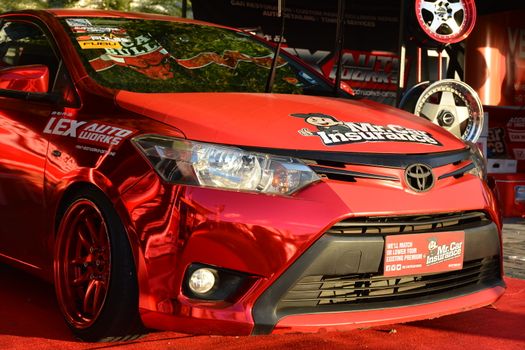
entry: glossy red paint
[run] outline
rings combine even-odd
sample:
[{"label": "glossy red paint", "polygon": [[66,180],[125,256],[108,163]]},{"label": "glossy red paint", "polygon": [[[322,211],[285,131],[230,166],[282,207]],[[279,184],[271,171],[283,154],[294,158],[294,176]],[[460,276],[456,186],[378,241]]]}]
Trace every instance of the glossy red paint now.
[{"label": "glossy red paint", "polygon": [[46,66],[40,65],[30,65],[32,66],[13,67],[5,68],[0,71],[0,89],[14,90],[26,92],[45,93],[48,91],[49,79],[49,70]]},{"label": "glossy red paint", "polygon": [[[51,10],[31,11],[0,15],[0,19],[37,23],[55,42],[55,48],[63,60],[73,83],[62,91],[64,104],[14,97],[0,90],[0,214],[0,258],[52,281],[56,271],[64,271],[68,255],[60,255],[60,249],[72,249],[82,244],[81,238],[62,240],[61,235],[71,226],[60,226],[60,219],[83,215],[75,205],[68,213],[62,204],[73,194],[92,189],[102,192],[112,204],[127,234],[137,272],[141,316],[145,326],[194,333],[250,334],[255,328],[253,310],[258,299],[334,224],[348,218],[439,214],[453,212],[483,211],[502,230],[493,196],[483,181],[471,174],[443,177],[426,193],[415,193],[403,181],[405,168],[397,167],[346,164],[339,168],[348,171],[393,177],[396,181],[367,178],[352,182],[324,178],[289,196],[259,194],[172,184],[163,181],[130,140],[134,136],[152,134],[223,144],[292,150],[386,154],[391,158],[401,155],[425,155],[463,150],[465,145],[442,129],[422,119],[373,102],[293,95],[233,93],[142,94],[104,88],[91,79],[64,29],[58,21],[59,17],[120,17],[179,21],[165,16],[93,11]],[[288,329],[306,331],[323,328],[405,321],[457,312],[491,303],[501,295],[502,287],[495,287],[463,297],[457,297],[412,307],[402,307],[381,311],[366,311],[332,315],[286,316],[277,325],[276,332]],[[341,121],[400,126],[428,133],[442,145],[407,142],[366,142],[326,147],[317,136],[302,136],[298,130],[311,127],[302,118],[292,117],[292,113],[325,113]],[[242,291],[227,301],[192,300],[182,292],[185,270],[193,263],[207,264],[247,275]],[[82,125],[95,124],[130,131],[121,142],[103,147],[73,137]],[[435,177],[444,176],[471,162],[463,161],[433,169]],[[82,296],[95,315],[100,304],[85,296],[95,291],[89,285]],[[68,293],[70,278],[57,276],[59,293]],[[59,302],[68,314],[77,303],[65,298]],[[72,319],[81,328],[92,322]]]},{"label": "glossy red paint", "polygon": [[[144,322],[154,328],[169,329],[173,327],[186,332],[197,330],[202,333],[249,334],[253,321],[249,310],[263,291],[268,287],[315,241],[334,223],[355,215],[390,215],[393,211],[399,215],[425,214],[431,212],[447,212],[450,207],[450,198],[455,198],[455,209],[467,211],[481,206],[483,210],[492,211],[493,199],[483,197],[478,179],[471,175],[459,183],[446,182],[432,189],[425,197],[396,187],[385,189],[385,183],[371,180],[360,186],[340,182],[316,184],[303,190],[291,198],[244,193],[192,187],[181,189],[163,185],[154,173],[150,173],[122,196],[137,230],[143,232],[141,249],[144,253],[148,295],[141,295]],[[235,303],[213,303],[192,300],[180,295],[184,267],[195,261],[242,271],[256,277],[257,281],[243,298]],[[457,191],[463,190],[473,194],[478,192],[479,196],[457,198]],[[354,318],[347,318],[343,321],[334,319],[334,325],[340,322],[342,327]],[[488,304],[496,299],[487,294],[483,301]],[[161,312],[173,313],[174,318],[170,319]],[[395,311],[401,321],[404,313]],[[263,217],[259,209],[265,208]]]},{"label": "glossy red paint", "polygon": [[[416,153],[441,152],[464,148],[463,143],[457,139],[451,139],[445,130],[411,114],[372,101],[356,101],[323,97],[296,95],[230,93],[168,94],[143,94],[121,91],[116,96],[117,103],[124,108],[168,124],[175,125],[184,131],[186,137],[193,140],[251,146],[291,149],[328,150],[326,146],[316,137],[304,137],[298,131],[311,126],[301,118],[290,117],[294,113],[304,113],[321,112],[342,121],[348,121],[385,126],[401,124],[406,127],[427,132],[443,144],[442,146],[393,142],[386,149],[382,143],[352,143],[335,147],[332,151],[342,152],[401,153]],[[264,132],[252,122],[256,120],[265,120]],[[204,104],[209,108],[202,110]]]}]

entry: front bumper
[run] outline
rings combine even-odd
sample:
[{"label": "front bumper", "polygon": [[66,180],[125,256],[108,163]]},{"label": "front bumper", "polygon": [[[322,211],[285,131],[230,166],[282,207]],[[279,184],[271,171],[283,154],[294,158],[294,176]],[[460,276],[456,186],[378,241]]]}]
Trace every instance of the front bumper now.
[{"label": "front bumper", "polygon": [[[463,269],[455,271],[418,276],[384,277],[382,264],[385,235],[375,234],[347,235],[325,234],[261,295],[252,311],[255,323],[253,334],[266,334],[278,330],[303,331],[323,328],[338,329],[354,328],[367,324],[372,325],[434,317],[490,304],[502,294],[504,286],[501,276],[500,248],[498,230],[494,223],[481,222],[464,224],[454,228],[465,231],[465,248]],[[434,233],[437,237],[443,229],[439,229]]]},{"label": "front bumper", "polygon": [[[400,184],[374,179],[362,179],[357,184],[335,181],[325,181],[309,187],[292,197],[271,196],[165,184],[152,172],[124,194],[121,198],[128,209],[133,226],[127,232],[136,232],[138,245],[134,247],[139,280],[141,316],[146,327],[192,333],[241,334],[257,334],[283,331],[288,329],[313,330],[330,327],[344,329],[369,323],[406,321],[450,313],[490,304],[501,295],[504,285],[501,278],[500,237],[492,195],[478,179],[468,174],[461,179],[446,178],[425,194],[410,193]],[[324,305],[319,309],[303,305],[296,307],[282,304],[281,300],[297,281],[319,267],[318,254],[332,258],[335,250],[340,261],[353,261],[348,265],[358,269],[337,271],[327,266],[329,272],[316,271],[316,276],[365,274],[370,278],[381,277],[384,235],[372,232],[339,234],[332,229],[340,222],[363,218],[447,215],[446,213],[469,213],[473,211],[485,213],[487,218],[474,226],[470,224],[455,228],[465,231],[465,262],[490,260],[490,278],[481,277],[473,284],[426,296],[397,300],[380,300],[374,305],[369,303]],[[200,263],[236,271],[248,275],[253,283],[235,300],[207,301],[188,298],[182,291],[185,272],[192,263]],[[463,300],[459,308],[456,300]]]},{"label": "front bumper", "polygon": [[499,299],[506,289],[502,286],[496,286],[491,288],[480,290],[480,291],[446,300],[439,301],[430,303],[399,308],[391,308],[371,310],[364,312],[339,312],[316,314],[304,314],[287,316],[280,320],[271,332],[274,334],[296,332],[309,332],[350,330],[365,327],[377,326],[435,318],[466,311],[489,305]]}]

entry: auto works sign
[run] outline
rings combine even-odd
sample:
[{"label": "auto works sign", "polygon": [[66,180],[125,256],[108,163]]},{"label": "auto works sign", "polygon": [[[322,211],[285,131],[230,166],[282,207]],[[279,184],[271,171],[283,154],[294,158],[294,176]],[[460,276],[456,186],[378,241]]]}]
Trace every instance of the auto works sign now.
[{"label": "auto works sign", "polygon": [[[381,102],[394,105],[398,86],[399,58],[394,52],[397,52],[400,0],[355,0],[347,3],[345,19],[345,48],[343,58],[342,80],[350,84],[357,94]],[[334,51],[337,14],[337,0],[325,2],[313,0],[287,0],[286,8],[285,50],[297,56],[331,79],[335,78],[335,60]],[[192,0],[194,18],[250,30],[270,41],[279,40],[280,20],[277,16],[277,0],[246,1],[242,0],[218,0],[212,1]]]}]

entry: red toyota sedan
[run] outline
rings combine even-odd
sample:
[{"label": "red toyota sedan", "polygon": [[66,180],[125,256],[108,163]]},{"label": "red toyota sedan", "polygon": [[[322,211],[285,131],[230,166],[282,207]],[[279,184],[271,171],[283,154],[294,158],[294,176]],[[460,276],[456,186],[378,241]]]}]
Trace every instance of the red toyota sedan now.
[{"label": "red toyota sedan", "polygon": [[493,197],[484,180],[484,166],[479,151],[429,121],[377,103],[355,100],[349,95],[334,97],[332,84],[285,53],[275,60],[275,78],[271,93],[264,92],[273,59],[273,48],[248,33],[212,24],[155,15],[95,11],[51,10],[6,13],[0,16],[0,259],[53,282],[62,314],[76,336],[87,341],[119,339],[134,334],[142,327],[197,333],[242,335],[344,329],[437,317],[491,304],[503,294],[500,222]]}]

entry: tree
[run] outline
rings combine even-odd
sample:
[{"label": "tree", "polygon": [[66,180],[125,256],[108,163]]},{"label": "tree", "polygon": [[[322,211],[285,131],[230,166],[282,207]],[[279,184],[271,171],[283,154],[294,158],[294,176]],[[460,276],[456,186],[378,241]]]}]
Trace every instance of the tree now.
[{"label": "tree", "polygon": [[[170,0],[146,0],[144,1],[133,1],[132,9],[136,11],[143,12],[156,13],[175,16],[182,16],[183,0],[174,1]],[[186,1],[189,9],[191,5],[190,1]]]},{"label": "tree", "polygon": [[[146,12],[163,14],[177,16],[182,16],[183,0],[0,0],[0,12],[25,9],[58,8],[70,8],[74,7],[79,8],[104,9],[109,10],[132,11]],[[187,0],[188,13],[190,13],[189,17],[191,17],[191,2]]]},{"label": "tree", "polygon": [[11,11],[15,10],[28,9],[39,9],[48,7],[48,0],[2,0],[0,3],[0,12]]}]

